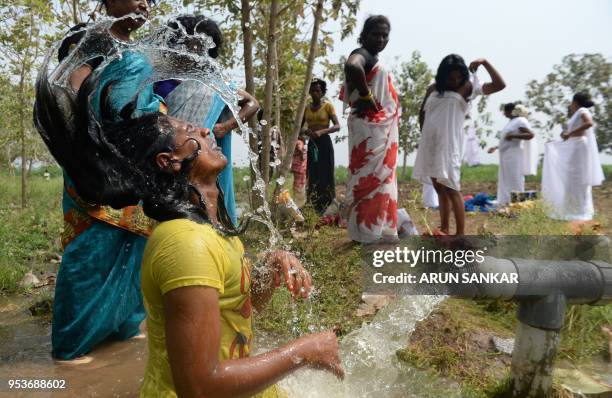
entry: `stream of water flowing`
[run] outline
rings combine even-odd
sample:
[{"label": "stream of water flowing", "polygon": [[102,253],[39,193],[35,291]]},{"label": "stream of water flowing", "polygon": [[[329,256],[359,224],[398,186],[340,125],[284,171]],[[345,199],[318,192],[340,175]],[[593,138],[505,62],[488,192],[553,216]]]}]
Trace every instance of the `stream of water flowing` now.
[{"label": "stream of water flowing", "polygon": [[319,398],[334,397],[341,398],[374,397],[386,398],[397,397],[460,397],[460,391],[454,383],[441,380],[414,369],[400,362],[396,356],[396,351],[407,346],[409,337],[419,321],[426,317],[445,297],[439,296],[400,296],[378,313],[370,324],[366,324],[343,337],[341,343],[341,357],[346,374],[345,381],[339,381],[329,374],[324,372],[308,369],[301,370],[281,381],[280,384],[290,397],[309,398]]}]

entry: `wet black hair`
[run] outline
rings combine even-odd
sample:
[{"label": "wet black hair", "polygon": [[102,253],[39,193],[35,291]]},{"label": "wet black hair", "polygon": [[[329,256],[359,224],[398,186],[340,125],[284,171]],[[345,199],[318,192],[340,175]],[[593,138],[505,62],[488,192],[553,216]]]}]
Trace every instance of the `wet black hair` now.
[{"label": "wet black hair", "polygon": [[[132,192],[142,200],[143,208],[146,215],[159,221],[165,221],[181,218],[187,218],[198,222],[211,223],[202,195],[188,180],[188,175],[194,161],[199,153],[200,147],[191,155],[182,160],[180,170],[177,174],[160,169],[155,158],[162,152],[173,152],[176,148],[174,130],[168,117],[158,112],[149,114],[136,118],[129,117],[136,105],[136,98],[121,110],[123,120],[116,122],[102,120],[100,135],[114,157],[112,161],[123,166],[124,173],[121,177],[129,186],[128,190]],[[226,235],[237,235],[243,231],[247,224],[236,229],[224,204],[224,194],[217,181],[219,193],[217,200],[217,218],[221,224],[216,228]],[[87,98],[93,91],[92,80],[87,80],[85,88],[78,93],[82,103],[87,103]],[[191,195],[197,195],[199,204],[195,205],[191,201]],[[107,102],[105,98],[101,98],[102,105]],[[101,108],[101,114],[110,113]],[[114,82],[108,82],[109,87]],[[105,87],[102,92],[108,92]]]},{"label": "wet black hair", "polygon": [[389,20],[386,16],[382,15],[370,15],[365,21],[361,32],[358,38],[358,42],[360,45],[364,45],[367,34],[372,30],[379,24],[386,24],[391,30],[391,25]]},{"label": "wet black hair", "polygon": [[223,45],[223,35],[217,23],[213,20],[201,15],[181,15],[167,23],[169,27],[178,30],[179,28],[178,23],[180,23],[185,31],[189,35],[193,35],[196,33],[203,33],[211,37],[216,47],[208,49],[208,53],[211,58],[217,58]]},{"label": "wet black hair", "polygon": [[58,61],[61,62],[64,58],[68,56],[71,51],[81,40],[84,37],[86,32],[84,28],[87,26],[87,23],[79,23],[69,29],[64,38],[58,50]]},{"label": "wet black hair", "polygon": [[[36,83],[36,99],[34,107],[34,124],[50,152],[63,169],[73,183],[78,195],[87,203],[109,205],[115,208],[120,208],[138,203],[139,197],[134,190],[131,178],[122,178],[126,175],[130,175],[131,171],[126,164],[119,163],[109,147],[105,144],[98,123],[87,123],[93,116],[88,108],[81,106],[65,88],[47,81],[45,73],[41,72]],[[45,62],[42,70],[47,70]]]},{"label": "wet black hair", "polygon": [[574,95],[572,99],[574,101],[580,105],[580,107],[590,108],[590,107],[594,106],[594,102],[592,100],[591,96],[588,92],[584,91],[574,94]]},{"label": "wet black hair", "polygon": [[516,106],[516,103],[512,103],[514,102],[510,103],[507,103],[502,105],[502,108],[504,112],[512,112]]},{"label": "wet black hair", "polygon": [[469,71],[463,58],[456,54],[450,54],[443,58],[437,70],[435,78],[436,89],[441,95],[447,88],[446,86],[448,77],[452,71],[460,71],[462,78],[462,86],[469,78]]},{"label": "wet black hair", "polygon": [[[162,152],[172,152],[176,147],[174,131],[167,116],[160,113],[154,113],[133,119],[129,119],[116,123],[110,123],[102,125],[102,132],[118,161],[128,165],[132,170],[131,176],[123,176],[131,180],[132,188],[142,200],[143,208],[146,215],[159,221],[164,221],[181,218],[186,218],[200,222],[211,223],[210,218],[201,193],[189,182],[188,177],[192,164],[200,150],[199,143],[195,152],[181,161],[180,171],[176,173],[160,169],[155,158]],[[217,227],[226,235],[238,235],[241,231],[234,226],[224,204],[224,195],[217,182],[219,193],[217,200],[217,217],[221,225]],[[192,203],[191,195],[197,196],[199,204]]]},{"label": "wet black hair", "polygon": [[313,78],[310,85],[310,88],[311,90],[314,85],[319,85],[319,86],[321,89],[323,95],[325,95],[327,91],[327,85],[325,81],[321,79],[317,78]]},{"label": "wet black hair", "polygon": [[[97,120],[88,100],[99,82],[97,73],[90,75],[83,83],[75,100],[63,87],[50,83],[46,77],[48,58],[43,65],[36,84],[36,100],[34,110],[34,122],[47,147],[73,183],[79,197],[89,204],[104,205],[121,208],[143,202],[143,209],[148,216],[160,221],[182,218],[188,218],[198,222],[211,222],[205,204],[199,191],[188,182],[188,174],[197,151],[182,161],[180,172],[176,174],[160,169],[155,158],[160,152],[171,152],[176,148],[174,130],[168,117],[158,112],[135,118],[128,117],[118,122],[102,118]],[[214,226],[227,236],[241,233],[247,225],[239,229],[234,226],[224,205],[223,191],[219,188],[217,215],[220,225]],[[101,104],[107,103],[104,97],[109,91],[103,86]],[[130,115],[125,109],[134,107],[134,101],[121,111],[121,115]],[[192,203],[193,194],[199,198],[199,204]],[[109,113],[101,108],[101,115]]]},{"label": "wet black hair", "polygon": [[[160,169],[157,164],[156,156],[162,152],[170,152],[176,149],[174,131],[166,115],[157,113],[104,126],[103,131],[108,133],[107,140],[118,155],[119,161],[129,164],[132,171],[133,188],[141,199],[144,211],[147,216],[160,221],[185,218],[202,223],[212,223],[202,193],[189,182],[188,175],[200,150],[199,142],[195,152],[181,161],[180,171],[176,173]],[[215,227],[223,234],[233,236],[242,233],[246,225],[237,228],[233,223],[225,206],[223,191],[217,182],[218,193],[217,202],[217,218],[220,224]],[[198,204],[192,203],[191,198],[194,194],[198,199]]]}]

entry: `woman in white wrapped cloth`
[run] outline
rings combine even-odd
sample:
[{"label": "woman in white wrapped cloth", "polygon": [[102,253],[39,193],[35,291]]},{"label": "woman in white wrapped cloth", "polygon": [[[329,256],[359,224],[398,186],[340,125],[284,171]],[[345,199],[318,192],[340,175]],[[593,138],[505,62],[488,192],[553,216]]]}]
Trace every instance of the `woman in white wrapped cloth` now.
[{"label": "woman in white wrapped cloth", "polygon": [[522,104],[508,103],[503,106],[503,113],[510,120],[501,131],[499,145],[488,150],[489,154],[499,149],[499,160],[498,179],[497,200],[499,205],[505,205],[509,203],[511,198],[511,192],[515,191],[522,192],[526,189],[524,175],[537,175],[537,144],[527,117],[529,113],[528,109]]},{"label": "woman in white wrapped cloth", "polygon": [[592,186],[599,186],[604,179],[595,135],[593,131],[592,115],[588,109],[594,105],[588,93],[576,93],[569,107],[569,112],[571,116],[567,124],[567,129],[561,134],[563,141],[554,141],[546,144],[542,179],[542,196],[548,207],[548,215],[554,219],[574,221],[587,221],[592,219],[595,214],[592,197]]},{"label": "woman in white wrapped cloth", "polygon": [[479,140],[476,131],[476,127],[474,122],[469,113],[466,117],[466,122],[465,126],[466,138],[463,160],[464,164],[470,167],[476,166],[480,164],[479,153],[481,149],[479,145]]},{"label": "woman in white wrapped cloth", "polygon": [[[462,159],[464,132],[463,126],[468,112],[470,102],[479,95],[488,95],[504,89],[505,84],[501,76],[487,60],[481,58],[470,63],[469,70],[473,73],[471,77],[463,58],[452,53],[444,58],[438,68],[434,83],[428,88],[421,109],[420,117],[421,135],[412,177],[424,183],[433,184],[438,195],[441,222],[440,231],[448,235],[451,209],[455,215],[457,235],[464,235],[465,214],[463,199],[460,189],[460,170]],[[493,81],[480,85],[475,73],[480,64],[484,66]]]}]

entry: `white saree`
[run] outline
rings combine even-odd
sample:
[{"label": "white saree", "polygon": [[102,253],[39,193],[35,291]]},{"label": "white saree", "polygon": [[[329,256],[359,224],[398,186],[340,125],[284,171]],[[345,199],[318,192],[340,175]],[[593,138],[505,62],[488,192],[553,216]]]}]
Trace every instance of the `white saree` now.
[{"label": "white saree", "polygon": [[471,101],[483,92],[476,75],[471,76],[473,88],[471,96],[467,102],[458,92],[446,91],[441,94],[436,91],[430,94],[425,103],[425,119],[422,130],[412,177],[426,184],[432,184],[431,178],[435,178],[439,183],[460,192],[460,172],[463,155],[464,138],[465,134],[463,128],[466,116],[469,110]]},{"label": "white saree", "polygon": [[537,143],[535,139],[527,140],[511,139],[513,140],[506,140],[506,135],[518,132],[521,127],[526,128],[531,130],[531,126],[525,117],[515,117],[509,121],[507,125],[503,128],[500,134],[500,140],[498,148],[499,152],[499,159],[498,181],[497,200],[500,205],[505,205],[509,203],[511,198],[511,191],[517,191],[522,192],[525,190],[524,183],[524,175],[537,175]]},{"label": "white saree", "polygon": [[[548,143],[545,148],[542,182],[542,196],[548,208],[548,216],[554,219],[573,221],[587,221],[592,219],[595,214],[592,197],[592,186],[600,185],[604,179],[595,136],[593,129],[589,128],[583,136],[570,138],[564,141],[559,140]],[[585,108],[581,108],[573,114],[568,123],[567,130],[571,131],[583,125],[582,115],[591,113]]]},{"label": "white saree", "polygon": [[472,120],[468,118],[465,128],[466,132],[466,136],[464,153],[463,162],[471,167],[480,164],[479,157],[479,153],[481,149],[479,145],[478,139],[475,126]]}]

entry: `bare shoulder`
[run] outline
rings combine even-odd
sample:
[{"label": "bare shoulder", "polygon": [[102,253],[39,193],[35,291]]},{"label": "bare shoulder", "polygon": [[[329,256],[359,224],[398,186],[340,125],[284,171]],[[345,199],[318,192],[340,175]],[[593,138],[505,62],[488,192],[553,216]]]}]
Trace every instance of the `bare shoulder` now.
[{"label": "bare shoulder", "polygon": [[346,65],[360,65],[364,66],[366,63],[366,59],[362,54],[354,52],[348,58],[345,64]]},{"label": "bare shoulder", "polygon": [[430,94],[434,92],[436,89],[436,85],[437,84],[433,83],[429,85],[426,91],[425,98],[426,100],[430,95]]}]

